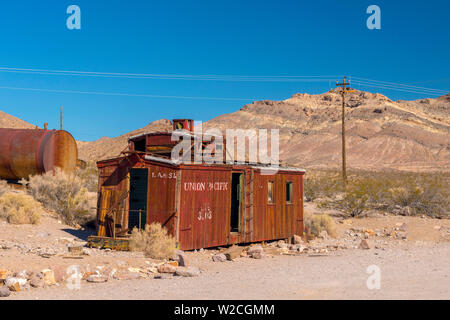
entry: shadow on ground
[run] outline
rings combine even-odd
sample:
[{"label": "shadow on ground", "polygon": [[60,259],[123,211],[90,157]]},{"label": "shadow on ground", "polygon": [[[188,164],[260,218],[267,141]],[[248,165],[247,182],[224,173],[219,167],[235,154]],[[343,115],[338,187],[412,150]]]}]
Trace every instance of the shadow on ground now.
[{"label": "shadow on ground", "polygon": [[89,228],[82,230],[66,229],[68,228],[62,230],[81,240],[86,241],[87,241],[89,236],[94,235],[95,235],[95,229]]}]

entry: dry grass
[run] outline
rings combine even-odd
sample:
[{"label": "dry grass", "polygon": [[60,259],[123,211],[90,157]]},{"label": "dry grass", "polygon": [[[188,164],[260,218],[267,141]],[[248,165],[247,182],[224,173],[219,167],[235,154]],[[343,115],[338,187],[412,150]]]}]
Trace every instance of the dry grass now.
[{"label": "dry grass", "polygon": [[98,190],[98,170],[97,166],[95,162],[88,162],[85,168],[77,168],[77,169],[74,175],[80,179],[83,186],[88,189],[89,192],[97,192]]},{"label": "dry grass", "polygon": [[0,180],[0,196],[2,196],[2,195],[11,191],[11,190],[10,186],[9,188],[6,181],[2,180]]},{"label": "dry grass", "polygon": [[326,214],[322,214],[316,215],[305,212],[304,217],[305,225],[307,232],[307,237],[318,237],[324,231],[326,231],[328,235],[332,237],[336,237],[336,226],[333,220],[330,216]]},{"label": "dry grass", "polygon": [[157,259],[169,259],[173,257],[174,251],[176,248],[176,240],[172,236],[168,234],[167,229],[163,228],[160,223],[154,223],[145,226],[145,231],[135,228],[132,232],[130,240],[130,247],[134,250],[139,251],[143,251],[146,257]]},{"label": "dry grass", "polygon": [[40,221],[40,212],[42,209],[41,204],[34,200],[33,197],[23,193],[18,193],[11,192],[5,193],[0,197],[0,217],[4,218],[7,221],[12,224],[38,224]]},{"label": "dry grass", "polygon": [[95,218],[96,194],[89,193],[81,178],[75,175],[67,174],[58,169],[54,172],[49,172],[43,175],[38,175],[30,177],[28,184],[29,191],[33,198],[43,204],[44,207],[57,213],[66,224],[75,226],[78,225],[85,225]]}]

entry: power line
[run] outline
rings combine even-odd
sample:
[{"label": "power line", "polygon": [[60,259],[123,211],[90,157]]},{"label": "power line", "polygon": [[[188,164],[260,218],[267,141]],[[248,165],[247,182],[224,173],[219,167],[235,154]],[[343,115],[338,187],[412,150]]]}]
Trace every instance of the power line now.
[{"label": "power line", "polygon": [[388,82],[376,80],[367,79],[365,78],[354,77],[352,78],[357,80],[355,81],[361,81],[365,82],[379,84],[394,87],[413,89],[423,91],[431,91],[438,92],[447,93],[449,92],[445,90],[428,88],[415,86],[398,83]]},{"label": "power line", "polygon": [[[241,82],[328,82],[333,81],[341,76],[303,76],[295,75],[291,76],[283,75],[258,76],[250,75],[195,75],[173,74],[128,73],[106,72],[83,71],[63,70],[45,69],[23,68],[0,67],[0,72],[63,76],[103,77],[114,78],[139,79],[160,80],[174,80],[197,81],[218,81]],[[382,81],[358,77],[353,77],[355,83],[359,85],[389,90],[438,96],[447,94],[449,91],[438,89],[420,87],[406,84]],[[106,93],[109,95],[116,95],[112,93]],[[32,87],[27,90],[35,90]],[[95,94],[106,94],[104,93],[92,93]],[[161,96],[164,97],[173,97],[171,96]],[[252,100],[250,99],[240,99],[243,100]],[[184,98],[192,98],[190,97],[181,97]]]},{"label": "power line", "polygon": [[279,75],[271,76],[255,76],[233,75],[194,75],[172,74],[152,74],[130,73],[95,72],[89,71],[54,70],[46,69],[34,69],[16,68],[0,67],[0,72],[33,74],[48,75],[73,76],[108,77],[143,79],[155,79],[178,80],[218,81],[239,81],[262,82],[325,82],[331,80],[335,80],[338,76],[283,76]]},{"label": "power line", "polygon": [[45,92],[60,93],[81,94],[100,95],[121,96],[136,97],[159,98],[189,99],[202,100],[212,100],[235,101],[254,101],[259,99],[251,98],[234,98],[212,97],[186,96],[178,96],[162,95],[140,94],[119,93],[105,92],[82,91],[70,90],[44,89],[46,88],[31,88],[9,87],[1,86],[0,89],[16,90]]},{"label": "power line", "polygon": [[353,83],[359,84],[359,85],[368,87],[372,87],[389,90],[406,92],[411,93],[423,94],[436,96],[440,96],[446,94],[447,92],[445,91],[442,93],[431,92],[414,90],[409,89],[405,88],[388,86],[389,85],[375,84],[354,80]]}]

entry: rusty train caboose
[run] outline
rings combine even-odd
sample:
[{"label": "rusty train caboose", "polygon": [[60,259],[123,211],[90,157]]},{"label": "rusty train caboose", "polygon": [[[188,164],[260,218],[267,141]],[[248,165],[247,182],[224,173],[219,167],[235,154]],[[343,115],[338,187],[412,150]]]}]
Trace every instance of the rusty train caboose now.
[{"label": "rusty train caboose", "polygon": [[[97,215],[97,236],[90,238],[96,241],[103,239],[125,240],[133,228],[143,228],[147,224],[159,222],[174,236],[180,249],[187,250],[269,240],[284,239],[303,234],[303,180],[304,170],[296,168],[280,167],[276,173],[269,175],[261,173],[266,167],[258,163],[190,164],[174,161],[168,156],[176,143],[171,138],[172,132],[151,132],[129,138],[129,148],[118,157],[97,162],[99,170],[99,195]],[[173,121],[174,130],[183,128],[187,134],[193,135],[193,120],[179,119]]]}]

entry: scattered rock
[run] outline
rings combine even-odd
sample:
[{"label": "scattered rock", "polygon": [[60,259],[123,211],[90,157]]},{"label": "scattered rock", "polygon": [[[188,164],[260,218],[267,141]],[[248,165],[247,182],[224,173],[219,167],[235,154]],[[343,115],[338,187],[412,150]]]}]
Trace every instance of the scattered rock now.
[{"label": "scattered rock", "polygon": [[178,267],[179,266],[178,261],[168,261],[167,264],[169,264],[175,267]]},{"label": "scattered rock", "polygon": [[[250,255],[250,256],[254,254],[255,253],[260,252],[264,252],[264,250],[262,246],[260,245],[254,245],[256,246],[251,246],[247,251],[248,255]],[[267,247],[266,249],[268,249]]]},{"label": "scattered rock", "polygon": [[25,287],[27,283],[27,279],[22,278],[10,277],[11,278],[7,278],[4,282],[5,286],[11,291],[19,292],[20,291]]},{"label": "scattered rock", "polygon": [[305,246],[300,244],[295,244],[297,245],[292,246],[291,250],[296,252],[300,252],[300,253],[304,251],[306,248]]},{"label": "scattered rock", "polygon": [[265,257],[265,255],[264,251],[256,251],[252,253],[251,256],[254,259],[261,259]]},{"label": "scattered rock", "polygon": [[147,272],[156,274],[157,272],[158,274],[158,269],[155,267],[148,267],[150,268],[146,268]]},{"label": "scattered rock", "polygon": [[226,258],[225,254],[219,253],[220,254],[216,254],[212,256],[212,260],[215,262],[223,262],[227,261],[227,256]]},{"label": "scattered rock", "polygon": [[93,275],[99,275],[95,272],[86,271],[85,273],[84,271],[84,273],[81,280],[87,280],[87,278]]},{"label": "scattered rock", "polygon": [[256,252],[252,253],[252,257],[255,253],[259,254],[260,253],[262,253],[274,255],[280,255],[282,251],[285,252],[289,250],[286,248],[280,249],[282,248],[272,247],[265,247],[262,252],[259,250],[256,251]]},{"label": "scattered rock", "polygon": [[189,263],[188,259],[186,255],[183,251],[179,250],[175,250],[174,258],[173,260],[178,262],[178,265],[183,267],[187,267],[189,264]]},{"label": "scattered rock", "polygon": [[280,248],[287,248],[288,246],[284,240],[279,240],[277,243],[277,247]]},{"label": "scattered rock", "polygon": [[6,287],[0,287],[0,297],[7,297],[11,295],[9,294],[11,294],[9,289]]},{"label": "scattered rock", "polygon": [[222,253],[226,256],[227,260],[229,260],[231,261],[239,257],[244,248],[234,245],[230,247],[223,252]]},{"label": "scattered rock", "polygon": [[0,282],[1,282],[7,278],[11,275],[11,272],[7,270],[1,269],[0,270]]},{"label": "scattered rock", "polygon": [[38,277],[37,275],[30,280],[30,286],[36,288],[40,288],[44,287],[45,283],[43,279]]},{"label": "scattered rock", "polygon": [[55,277],[53,271],[49,269],[45,269],[41,271],[45,285],[50,286],[55,285],[56,283]]},{"label": "scattered rock", "polygon": [[302,244],[304,243],[302,238],[300,236],[296,235],[294,235],[293,238],[293,243],[296,244]]},{"label": "scattered rock", "polygon": [[67,278],[68,277],[67,270],[64,266],[59,265],[55,265],[50,268],[50,269],[53,273],[55,281],[59,283],[65,281]]},{"label": "scattered rock", "polygon": [[14,277],[21,278],[23,278],[29,280],[32,278],[33,274],[32,272],[28,272],[27,270],[22,270],[22,271],[14,273]]},{"label": "scattered rock", "polygon": [[158,272],[161,273],[175,273],[175,272],[177,269],[178,268],[170,264],[166,263],[159,266],[158,267]]},{"label": "scattered rock", "polygon": [[70,245],[66,248],[68,248],[68,252],[73,255],[82,255],[83,253],[83,247],[81,246],[74,245]]},{"label": "scattered rock", "polygon": [[106,277],[98,274],[96,275],[90,275],[90,276],[86,278],[86,281],[93,283],[103,283],[108,281],[108,277]]},{"label": "scattered rock", "polygon": [[195,277],[200,275],[200,271],[198,268],[191,266],[189,267],[181,267],[177,268],[176,273],[174,273],[178,276],[187,277]]},{"label": "scattered rock", "polygon": [[366,250],[371,248],[369,241],[366,239],[364,239],[360,242],[359,247],[361,249],[362,249]]}]

